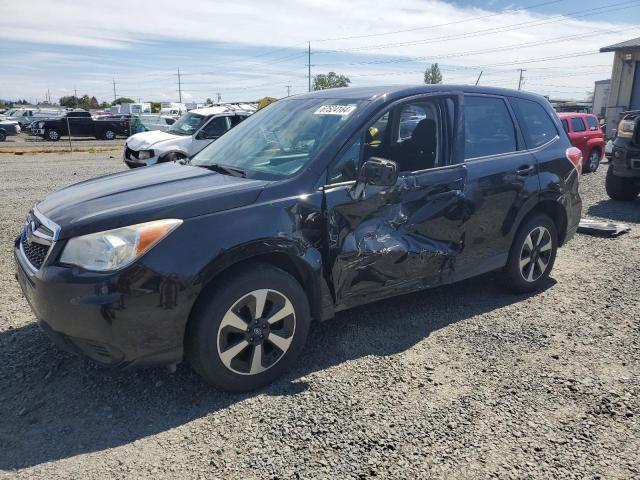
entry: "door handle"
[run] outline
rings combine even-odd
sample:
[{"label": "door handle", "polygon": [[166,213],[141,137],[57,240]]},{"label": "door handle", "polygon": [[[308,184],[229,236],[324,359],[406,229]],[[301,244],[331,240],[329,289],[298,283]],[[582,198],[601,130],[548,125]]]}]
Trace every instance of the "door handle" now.
[{"label": "door handle", "polygon": [[523,165],[516,170],[516,174],[522,176],[526,176],[533,172],[534,168],[533,166],[529,165]]}]

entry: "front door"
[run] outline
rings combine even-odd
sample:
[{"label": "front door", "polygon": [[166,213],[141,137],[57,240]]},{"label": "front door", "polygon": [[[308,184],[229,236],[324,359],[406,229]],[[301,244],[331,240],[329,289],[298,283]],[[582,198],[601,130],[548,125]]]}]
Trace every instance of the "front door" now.
[{"label": "front door", "polygon": [[[329,169],[328,180],[325,189],[327,251],[325,270],[333,287],[338,310],[344,308],[386,297],[444,283],[449,280],[462,244],[465,217],[464,190],[466,171],[464,164],[453,164],[452,133],[458,103],[455,97],[427,96],[396,105],[375,119],[343,149]],[[396,162],[400,173],[397,183],[391,187],[366,186],[362,190],[354,182],[361,163],[373,156],[386,158]]]}]

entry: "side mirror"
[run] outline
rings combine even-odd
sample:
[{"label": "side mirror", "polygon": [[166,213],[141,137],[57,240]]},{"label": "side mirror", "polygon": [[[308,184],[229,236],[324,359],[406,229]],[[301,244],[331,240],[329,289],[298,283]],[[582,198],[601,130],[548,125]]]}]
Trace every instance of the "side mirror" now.
[{"label": "side mirror", "polygon": [[360,170],[359,174],[358,183],[377,186],[394,186],[398,177],[397,164],[393,161],[377,157],[372,157],[365,161]]}]

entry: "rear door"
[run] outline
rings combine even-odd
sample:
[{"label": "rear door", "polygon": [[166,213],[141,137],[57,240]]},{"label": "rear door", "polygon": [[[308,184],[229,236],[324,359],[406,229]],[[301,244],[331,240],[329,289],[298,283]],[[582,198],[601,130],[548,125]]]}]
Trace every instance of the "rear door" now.
[{"label": "rear door", "polygon": [[[338,309],[446,282],[450,279],[464,234],[464,188],[466,169],[464,164],[454,162],[454,126],[461,96],[422,96],[397,104],[385,112],[377,115],[345,146],[330,167],[325,188],[327,252],[324,267],[334,291]],[[363,191],[354,188],[357,172],[364,161],[373,155],[395,161],[400,172],[397,183],[391,187],[366,186]],[[407,110],[419,112],[422,122],[409,122]]]},{"label": "rear door", "polygon": [[569,135],[572,145],[580,149],[584,158],[587,158],[589,153],[588,144],[590,136],[588,132],[587,127],[582,116],[572,116],[569,121],[571,130]]},{"label": "rear door", "polygon": [[524,205],[537,201],[540,186],[536,175],[537,167],[535,157],[528,151],[508,100],[501,96],[472,94],[464,97],[465,161],[467,169],[467,180],[465,190],[465,197],[470,214],[466,227],[465,248],[458,261],[457,280],[500,268],[506,264],[516,217]]}]

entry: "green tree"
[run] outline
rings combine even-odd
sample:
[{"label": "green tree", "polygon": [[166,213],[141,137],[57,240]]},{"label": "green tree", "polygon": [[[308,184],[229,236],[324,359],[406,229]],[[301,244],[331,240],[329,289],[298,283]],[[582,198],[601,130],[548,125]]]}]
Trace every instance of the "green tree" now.
[{"label": "green tree", "polygon": [[113,105],[117,105],[125,103],[134,103],[136,102],[132,99],[125,97],[119,97],[111,104]]},{"label": "green tree", "polygon": [[70,96],[64,96],[59,99],[59,102],[60,106],[70,108],[74,108],[78,105],[79,101],[79,99],[72,95]]},{"label": "green tree", "polygon": [[330,72],[327,74],[321,74],[314,76],[313,81],[313,90],[320,90],[343,87],[348,87],[351,82],[349,78],[343,75],[336,74],[335,72]]},{"label": "green tree", "polygon": [[424,84],[442,84],[443,78],[441,72],[439,68],[438,63],[435,63],[425,70],[424,75]]},{"label": "green tree", "polygon": [[212,99],[208,97],[209,98],[207,98],[205,103],[208,105],[214,104],[213,103]]},{"label": "green tree", "polygon": [[161,103],[159,102],[151,102],[151,112],[154,113],[159,113],[161,109]]}]

